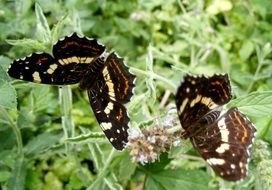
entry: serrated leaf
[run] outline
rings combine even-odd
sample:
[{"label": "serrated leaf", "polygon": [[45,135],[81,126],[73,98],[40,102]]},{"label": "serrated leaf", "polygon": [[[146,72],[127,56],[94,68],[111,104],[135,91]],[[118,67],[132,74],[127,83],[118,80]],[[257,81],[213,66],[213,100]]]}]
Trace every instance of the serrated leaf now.
[{"label": "serrated leaf", "polygon": [[24,148],[25,154],[28,155],[36,155],[40,153],[43,150],[52,146],[56,143],[59,142],[60,138],[61,138],[60,134],[44,133],[40,135],[31,140]]},{"label": "serrated leaf", "polygon": [[229,108],[234,107],[238,107],[239,111],[249,116],[260,117],[271,116],[272,114],[272,91],[266,91],[262,92],[254,92],[245,96],[242,96],[238,98],[231,101],[227,106]]},{"label": "serrated leaf", "polygon": [[0,80],[0,106],[2,106],[4,108],[12,109],[16,109],[17,105],[17,96],[15,88],[9,83],[8,82],[1,79]]},{"label": "serrated leaf", "polygon": [[26,172],[26,162],[23,157],[19,157],[16,161],[16,162],[12,170],[11,176],[8,181],[7,185],[7,189],[10,190],[23,190],[24,188]]},{"label": "serrated leaf", "polygon": [[37,2],[35,5],[35,10],[37,22],[37,37],[38,39],[42,39],[43,42],[48,43],[51,41],[51,32],[47,21],[42,9]]},{"label": "serrated leaf", "polygon": [[[11,125],[13,121],[6,109],[2,107],[0,107],[0,123],[4,123],[10,125]],[[1,130],[3,130],[2,127]]]},{"label": "serrated leaf", "polygon": [[21,39],[19,40],[6,40],[6,42],[14,46],[20,46],[26,48],[33,49],[37,49],[41,51],[46,51],[47,49],[47,47],[42,43],[36,40],[30,39]]},{"label": "serrated leaf", "polygon": [[197,189],[198,190],[205,190],[212,189],[212,188],[208,186],[210,179],[210,177],[204,172],[200,170],[190,170],[178,169],[176,170],[163,170],[159,172],[153,173],[148,176],[145,185],[145,189],[155,189],[162,190],[160,189],[167,190],[169,189],[174,190],[181,190],[179,189],[193,190]]},{"label": "serrated leaf", "polygon": [[57,24],[53,26],[52,31],[52,41],[55,42],[58,40],[60,33],[60,32],[62,29],[64,25],[67,18],[67,15],[64,16],[59,20]]},{"label": "serrated leaf", "polygon": [[82,141],[86,141],[87,140],[89,142],[97,142],[101,140],[105,140],[105,134],[101,132],[90,132],[86,134],[78,135],[79,136],[64,139],[65,142],[82,143]]},{"label": "serrated leaf", "polygon": [[[45,85],[36,85],[35,88],[33,88],[31,92],[31,96],[29,96],[28,103],[29,105],[34,104],[32,109],[36,112],[53,109],[54,110],[57,105],[57,101],[54,97],[54,95],[51,90],[52,87]],[[45,95],[46,93],[46,97]]]},{"label": "serrated leaf", "polygon": [[[0,79],[1,79],[5,81],[11,81],[11,79],[8,75],[7,73],[2,66],[3,65],[0,65]],[[5,63],[5,67],[6,65],[7,67],[10,62],[10,59],[6,58],[8,57],[0,56],[0,63],[2,63],[2,64]]]}]

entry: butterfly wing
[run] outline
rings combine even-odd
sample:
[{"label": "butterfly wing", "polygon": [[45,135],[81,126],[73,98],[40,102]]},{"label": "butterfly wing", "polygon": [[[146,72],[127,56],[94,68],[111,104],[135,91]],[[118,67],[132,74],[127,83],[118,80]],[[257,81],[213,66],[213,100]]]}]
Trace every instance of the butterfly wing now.
[{"label": "butterfly wing", "polygon": [[105,51],[105,47],[97,43],[96,39],[91,39],[84,37],[80,37],[75,33],[70,36],[66,36],[65,38],[58,41],[53,47],[53,53],[54,57],[46,53],[34,53],[27,57],[20,59],[18,59],[13,62],[8,70],[8,74],[13,78],[20,79],[32,82],[47,84],[57,85],[61,85],[72,84],[80,82],[86,71],[86,70],[90,70],[93,65],[91,64]]},{"label": "butterfly wing", "polygon": [[[178,89],[176,96],[176,104],[180,121],[182,126],[186,130],[190,126],[194,125],[196,123],[205,115],[222,105],[223,105],[230,101],[231,95],[230,83],[228,79],[228,75],[227,74],[223,75],[215,75],[209,78],[203,76],[199,77],[195,77],[190,75],[186,75],[183,82]],[[216,116],[217,114],[213,114]]]},{"label": "butterfly wing", "polygon": [[[104,46],[98,43],[96,39],[92,39],[85,36],[81,37],[76,33],[71,34],[73,35],[67,36],[66,36],[58,41],[53,47],[53,55],[60,63],[64,61],[64,65],[70,62],[73,60],[73,56],[74,57],[79,60],[83,65],[83,63],[87,64],[91,63],[91,59],[97,57],[98,57],[104,52],[105,48]],[[70,58],[71,60],[68,59]]]},{"label": "butterfly wing", "polygon": [[88,91],[89,100],[95,116],[105,134],[113,146],[118,150],[122,150],[125,146],[128,140],[128,126],[129,118],[126,109],[123,104],[129,101],[133,94],[134,82],[135,76],[130,73],[128,69],[124,64],[122,59],[117,57],[116,53],[111,53],[108,57],[105,64],[106,65],[101,75],[98,77],[96,82]]},{"label": "butterfly wing", "polygon": [[254,137],[256,130],[253,124],[236,108],[232,108],[227,112],[220,117],[217,122],[212,125],[207,127],[207,129],[199,133],[195,136],[191,138],[193,144],[200,154],[208,163],[218,175],[227,180],[232,181],[236,181],[246,177],[249,157],[249,149],[253,142]]}]

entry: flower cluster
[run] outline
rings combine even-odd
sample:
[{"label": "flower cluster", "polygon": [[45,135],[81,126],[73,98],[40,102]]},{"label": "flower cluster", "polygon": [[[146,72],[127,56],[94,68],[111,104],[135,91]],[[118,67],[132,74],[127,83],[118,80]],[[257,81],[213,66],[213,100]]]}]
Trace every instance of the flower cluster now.
[{"label": "flower cluster", "polygon": [[130,129],[129,134],[127,148],[129,151],[133,161],[142,163],[143,164],[154,162],[158,158],[160,154],[170,149],[171,145],[176,146],[180,144],[180,131],[181,127],[176,123],[174,118],[172,119],[168,118],[168,121],[163,122],[161,126],[157,125],[153,127],[145,128],[141,130],[139,129]]}]

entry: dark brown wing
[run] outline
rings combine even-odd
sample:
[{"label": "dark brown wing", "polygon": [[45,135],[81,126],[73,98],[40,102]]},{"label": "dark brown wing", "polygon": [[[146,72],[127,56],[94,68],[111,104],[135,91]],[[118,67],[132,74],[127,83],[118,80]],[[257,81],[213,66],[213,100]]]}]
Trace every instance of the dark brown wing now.
[{"label": "dark brown wing", "polygon": [[129,70],[124,63],[123,59],[117,56],[116,53],[111,53],[107,58],[106,63],[106,67],[103,71],[103,75],[105,79],[108,84],[114,84],[112,85],[108,85],[107,87],[109,91],[110,92],[114,92],[114,98],[112,93],[108,94],[111,95],[117,102],[122,103],[126,103],[129,101],[133,94],[133,90],[135,86],[134,82],[135,80],[135,75],[129,72]]},{"label": "dark brown wing", "polygon": [[249,153],[249,149],[253,142],[256,130],[253,124],[236,108],[233,108],[219,118],[217,122],[212,125],[208,126],[206,130],[202,130],[202,132],[195,136],[191,138],[193,144],[200,154],[208,163],[219,176],[226,180],[232,181],[236,181],[246,177],[248,168]]},{"label": "dark brown wing", "polygon": [[[64,59],[71,58],[74,56],[78,58],[91,58],[98,57],[104,52],[105,48],[103,45],[99,44],[98,43],[96,39],[92,39],[84,36],[80,37],[77,33],[73,33],[73,34],[69,36],[65,36],[64,38],[59,40],[53,47],[53,56],[58,60]],[[89,61],[84,62],[88,64]]]},{"label": "dark brown wing", "polygon": [[197,123],[204,116],[215,109],[225,104],[231,100],[231,91],[229,79],[227,74],[222,75],[215,75],[211,77],[207,78],[203,76],[195,77],[190,75],[186,75],[183,81],[178,89],[176,96],[176,101],[177,109],[180,121],[182,126],[185,130],[189,127]]},{"label": "dark brown wing", "polygon": [[[50,55],[46,53],[34,53],[27,57],[20,59],[14,61],[8,70],[9,75],[14,78],[38,83],[58,85],[62,85],[78,83],[83,77],[86,72],[91,69],[92,63],[96,61],[99,56],[105,51],[105,47],[97,43],[96,39],[91,39],[84,37],[80,37],[75,33],[70,36],[66,36],[65,38],[58,41],[53,47],[53,52],[54,58]],[[98,72],[94,74],[98,76]]]},{"label": "dark brown wing", "polygon": [[[98,86],[98,82],[93,89],[89,90],[88,91],[89,100],[95,116],[103,131],[110,142],[117,150],[122,150],[127,142],[128,134],[127,129],[128,131],[128,128],[129,118],[127,114],[126,108],[121,104],[112,100],[104,94],[98,91],[101,87],[102,86]],[[101,80],[99,83],[102,82]]]},{"label": "dark brown wing", "polygon": [[134,82],[135,76],[130,73],[128,69],[124,64],[122,59],[117,57],[113,52],[107,57],[105,64],[106,65],[101,75],[97,78],[96,82],[89,90],[87,88],[91,106],[96,117],[99,123],[105,134],[113,146],[118,150],[122,150],[125,146],[128,140],[128,128],[129,118],[126,109],[123,104],[129,101],[133,94]]}]

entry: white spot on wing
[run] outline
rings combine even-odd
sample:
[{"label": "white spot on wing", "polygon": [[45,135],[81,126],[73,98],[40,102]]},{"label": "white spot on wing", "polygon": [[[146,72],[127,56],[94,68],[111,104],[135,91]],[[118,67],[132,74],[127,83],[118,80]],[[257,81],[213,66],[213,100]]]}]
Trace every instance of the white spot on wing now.
[{"label": "white spot on wing", "polygon": [[64,61],[61,59],[58,60],[58,61],[61,65],[65,65]]},{"label": "white spot on wing", "polygon": [[226,143],[222,143],[216,150],[217,153],[223,153],[227,150],[229,150],[230,146],[230,145]]},{"label": "white spot on wing", "polygon": [[40,77],[39,72],[35,71],[32,75],[34,81],[37,82],[41,82],[41,78]]},{"label": "white spot on wing", "polygon": [[93,59],[93,58],[88,57],[85,62],[86,63],[91,63]]},{"label": "white spot on wing", "polygon": [[109,122],[103,122],[99,124],[101,125],[99,126],[101,126],[103,130],[110,130],[112,126],[113,125]]},{"label": "white spot on wing", "polygon": [[106,114],[109,114],[112,109],[113,111],[113,103],[111,102],[109,102],[104,111]]},{"label": "white spot on wing", "polygon": [[191,107],[192,107],[201,100],[202,96],[201,95],[197,95],[196,98],[191,101],[190,106]]},{"label": "white spot on wing", "polygon": [[210,165],[221,165],[225,164],[225,160],[224,159],[216,158],[210,158],[206,160]]},{"label": "white spot on wing", "polygon": [[182,103],[179,109],[179,110],[178,114],[181,114],[184,110],[189,100],[188,98],[185,98]]},{"label": "white spot on wing", "polygon": [[220,131],[221,137],[221,141],[224,142],[229,142],[229,137],[228,139],[229,133],[229,132],[226,125],[225,121],[225,117],[222,117],[218,122],[218,126]]},{"label": "white spot on wing", "polygon": [[47,71],[47,73],[52,74],[58,66],[57,64],[54,64],[50,65],[50,67]]}]

